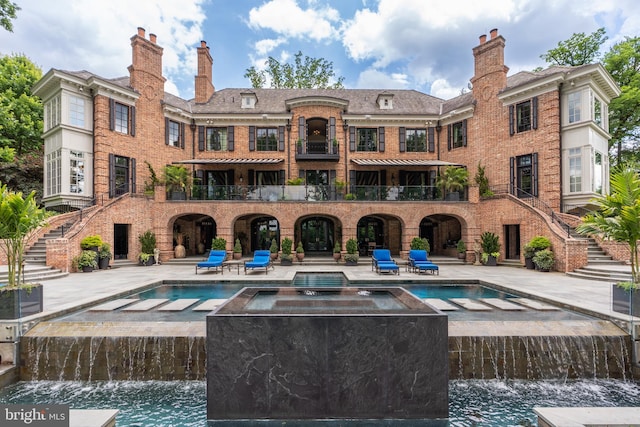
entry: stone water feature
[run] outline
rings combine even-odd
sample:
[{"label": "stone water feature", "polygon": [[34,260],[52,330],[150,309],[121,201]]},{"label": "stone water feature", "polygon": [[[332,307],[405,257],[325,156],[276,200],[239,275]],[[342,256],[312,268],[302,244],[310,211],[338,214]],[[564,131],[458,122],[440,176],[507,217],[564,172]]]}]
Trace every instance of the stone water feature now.
[{"label": "stone water feature", "polygon": [[237,425],[242,420],[270,419],[285,422],[293,420],[330,419],[352,420],[357,419],[444,420],[448,419],[447,316],[422,302],[402,288],[246,288],[214,312],[207,316],[207,417],[210,425]]}]

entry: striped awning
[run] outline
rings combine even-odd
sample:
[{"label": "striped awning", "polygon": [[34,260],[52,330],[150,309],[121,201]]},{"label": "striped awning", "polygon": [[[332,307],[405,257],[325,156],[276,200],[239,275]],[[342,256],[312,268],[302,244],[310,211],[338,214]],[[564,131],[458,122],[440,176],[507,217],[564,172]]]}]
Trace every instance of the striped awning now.
[{"label": "striped awning", "polygon": [[352,162],[360,166],[463,166],[458,164],[439,160],[401,159],[351,159]]},{"label": "striped awning", "polygon": [[219,158],[215,159],[191,159],[189,160],[175,161],[171,163],[176,164],[275,164],[280,163],[284,161],[284,159],[268,158],[257,158],[253,159],[249,158]]}]

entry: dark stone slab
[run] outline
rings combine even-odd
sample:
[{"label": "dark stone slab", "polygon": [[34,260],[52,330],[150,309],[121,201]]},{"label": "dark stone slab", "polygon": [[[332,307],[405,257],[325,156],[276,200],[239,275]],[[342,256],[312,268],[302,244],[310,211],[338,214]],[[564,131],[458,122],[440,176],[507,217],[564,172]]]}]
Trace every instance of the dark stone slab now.
[{"label": "dark stone slab", "polygon": [[[285,420],[336,419],[440,419],[448,418],[448,328],[446,315],[426,305],[401,288],[342,289],[338,290],[298,288],[246,288],[207,318],[207,411],[209,420],[281,419]],[[355,303],[351,306],[342,303],[350,300]],[[266,295],[266,305],[259,298]]]}]

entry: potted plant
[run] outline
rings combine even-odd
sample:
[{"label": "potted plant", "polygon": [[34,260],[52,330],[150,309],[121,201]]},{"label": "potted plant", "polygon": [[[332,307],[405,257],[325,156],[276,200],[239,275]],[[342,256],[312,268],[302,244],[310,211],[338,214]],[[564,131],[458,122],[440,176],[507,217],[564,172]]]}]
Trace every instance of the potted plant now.
[{"label": "potted plant", "polygon": [[109,269],[109,262],[112,257],[111,249],[109,243],[103,242],[100,247],[98,251],[98,265],[99,269]]},{"label": "potted plant", "polygon": [[537,251],[533,258],[533,261],[536,266],[536,269],[540,271],[546,272],[550,271],[554,263],[554,255],[552,251],[548,249]]},{"label": "potted plant", "polygon": [[494,233],[490,232],[483,232],[481,235],[482,261],[485,265],[490,266],[497,266],[497,258],[499,257],[500,245],[498,236]]},{"label": "potted plant", "polygon": [[238,260],[242,258],[242,246],[239,238],[236,238],[235,243],[233,249],[233,259]]},{"label": "potted plant", "polygon": [[535,265],[533,261],[533,258],[538,251],[551,248],[551,244],[550,240],[544,236],[535,236],[524,246],[524,250],[525,266],[529,269],[534,269]]},{"label": "potted plant", "polygon": [[191,177],[187,168],[181,165],[166,165],[163,170],[162,182],[165,186],[169,200],[186,200],[187,193],[191,186]]},{"label": "potted plant", "polygon": [[337,139],[335,138],[333,138],[332,143],[333,150],[333,154],[337,154],[338,152],[339,144]]},{"label": "potted plant", "polygon": [[303,260],[305,255],[304,250],[302,243],[303,242],[298,242],[297,246],[296,247],[296,257],[299,262],[302,263]]},{"label": "potted plant", "polygon": [[211,250],[226,250],[226,239],[219,237],[217,237],[212,240]]},{"label": "potted plant", "polygon": [[281,265],[292,265],[292,258],[293,260],[292,251],[292,247],[293,243],[292,239],[286,237],[282,239],[281,246],[282,253],[281,260]]},{"label": "potted plant", "polygon": [[278,246],[277,242],[275,238],[274,237],[271,241],[271,244],[269,249],[270,253],[270,257],[272,261],[277,259],[278,255]]},{"label": "potted plant", "polygon": [[356,198],[355,194],[351,193],[346,193],[344,197],[344,200],[356,200]]},{"label": "potted plant", "polygon": [[303,143],[302,139],[298,138],[296,142],[297,152],[297,154],[302,154]]},{"label": "potted plant", "polygon": [[80,248],[83,250],[92,250],[98,253],[100,246],[104,243],[100,235],[91,235],[83,238],[80,243]]},{"label": "potted plant", "polygon": [[79,271],[86,272],[91,272],[95,269],[98,268],[98,264],[96,252],[92,250],[83,250],[78,256],[74,257],[73,262],[74,267]]},{"label": "potted plant", "polygon": [[335,179],[336,200],[340,200],[344,199],[344,190],[346,186],[346,182],[344,181],[339,180]]},{"label": "potted plant", "polygon": [[458,254],[458,258],[462,260],[464,260],[466,257],[466,245],[464,241],[463,240],[459,240],[457,243],[456,249]]},{"label": "potted plant", "polygon": [[356,238],[349,238],[346,243],[346,249],[347,253],[343,255],[345,260],[346,265],[357,265],[359,260],[358,245]]},{"label": "potted plant", "polygon": [[430,251],[430,245],[428,239],[424,238],[416,237],[414,237],[411,242],[410,245],[410,249],[420,250],[424,250],[428,252]]},{"label": "potted plant", "polygon": [[341,245],[339,241],[336,241],[336,242],[333,249],[333,257],[336,262],[340,262],[339,261],[341,258]]},{"label": "potted plant", "polygon": [[459,200],[459,192],[465,188],[468,184],[468,171],[465,167],[447,166],[438,178],[436,185],[442,190],[442,194],[445,195],[446,200],[456,201]]},{"label": "potted plant", "polygon": [[479,189],[479,193],[481,197],[489,197],[494,195],[493,191],[489,187],[489,183],[488,179],[485,174],[485,166],[481,166],[481,163],[479,162],[477,167],[477,171],[474,179]]},{"label": "potted plant", "polygon": [[139,241],[141,245],[141,252],[139,258],[140,264],[146,266],[151,265],[155,263],[154,252],[156,245],[156,239],[155,234],[150,230],[148,230],[143,233],[139,235]]},{"label": "potted plant", "polygon": [[184,245],[184,233],[179,232],[175,232],[174,237],[176,245],[174,248],[174,257],[177,258],[185,258],[186,256],[186,249]]},{"label": "potted plant", "polygon": [[14,319],[41,312],[43,308],[42,301],[42,286],[38,284],[23,284],[24,257],[25,247],[31,235],[36,229],[45,224],[48,213],[43,209],[39,209],[35,199],[36,194],[34,190],[25,198],[21,192],[14,192],[7,189],[6,185],[1,185],[0,190],[0,238],[3,242],[0,246],[4,252],[7,260],[7,285],[0,287],[0,319]]},{"label": "potted plant", "polygon": [[626,282],[618,282],[612,286],[612,309],[617,312],[633,316],[640,316],[640,297],[635,296],[638,292],[637,286],[632,282],[624,281]]}]

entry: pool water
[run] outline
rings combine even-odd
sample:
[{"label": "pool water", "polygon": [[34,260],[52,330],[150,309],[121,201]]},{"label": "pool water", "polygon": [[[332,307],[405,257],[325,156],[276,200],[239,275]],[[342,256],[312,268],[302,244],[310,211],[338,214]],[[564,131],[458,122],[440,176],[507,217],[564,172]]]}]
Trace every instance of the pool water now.
[{"label": "pool water", "polygon": [[[75,409],[118,409],[117,425],[132,427],[206,426],[206,383],[182,381],[172,382],[99,382],[21,382],[0,390],[0,403],[5,404],[17,403],[66,404]],[[571,382],[529,381],[468,380],[464,381],[449,381],[449,426],[537,426],[536,416],[533,411],[533,407],[582,406],[640,406],[640,383],[611,380],[587,380]],[[341,424],[337,421],[333,425],[337,427]]]}]

